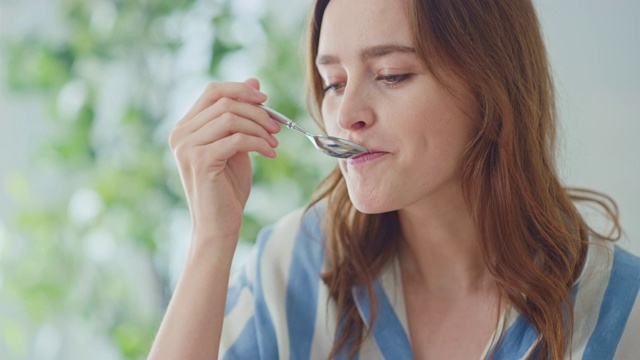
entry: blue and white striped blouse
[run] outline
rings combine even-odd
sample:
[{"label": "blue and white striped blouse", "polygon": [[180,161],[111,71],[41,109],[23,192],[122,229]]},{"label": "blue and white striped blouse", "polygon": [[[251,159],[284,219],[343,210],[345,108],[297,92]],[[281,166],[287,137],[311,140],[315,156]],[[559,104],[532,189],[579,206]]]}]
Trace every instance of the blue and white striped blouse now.
[{"label": "blue and white striped blouse", "polygon": [[[334,342],[337,316],[335,304],[328,300],[328,290],[319,276],[326,266],[320,222],[321,209],[317,206],[306,212],[301,209],[290,214],[274,225],[262,231],[249,261],[234,276],[228,292],[220,355],[224,359],[327,359]],[[640,259],[608,242],[590,246],[584,270],[575,286],[574,297],[575,324],[570,353],[572,359],[598,360],[609,359],[631,360],[640,358]],[[381,311],[371,337],[366,340],[359,354],[359,359],[412,359],[402,287],[398,264],[396,260],[383,271],[374,286]],[[498,349],[496,336],[486,345],[482,360],[495,349],[495,359],[525,359],[537,341],[536,331],[511,308],[500,322],[495,334],[503,334]],[[356,301],[364,322],[369,323],[368,299],[364,291],[354,289]]]}]

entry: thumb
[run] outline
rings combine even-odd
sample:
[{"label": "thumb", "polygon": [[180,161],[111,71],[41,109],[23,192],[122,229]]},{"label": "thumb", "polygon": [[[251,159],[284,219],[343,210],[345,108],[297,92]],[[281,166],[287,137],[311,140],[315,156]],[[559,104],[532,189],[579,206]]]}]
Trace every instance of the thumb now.
[{"label": "thumb", "polygon": [[246,80],[245,79],[244,83],[257,90],[260,90],[260,81],[255,78],[250,78]]}]

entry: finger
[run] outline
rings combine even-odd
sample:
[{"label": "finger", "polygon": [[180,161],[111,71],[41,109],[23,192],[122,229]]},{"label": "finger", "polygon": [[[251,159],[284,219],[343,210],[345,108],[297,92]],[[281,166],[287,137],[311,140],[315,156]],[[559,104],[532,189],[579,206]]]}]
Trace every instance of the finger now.
[{"label": "finger", "polygon": [[209,122],[195,132],[186,137],[184,139],[194,146],[204,145],[212,143],[237,133],[247,134],[248,135],[265,139],[272,147],[278,146],[278,140],[262,126],[251,120],[232,113],[226,113],[217,119]]},{"label": "finger", "polygon": [[250,78],[244,81],[244,83],[248,85],[254,89],[259,91],[260,89],[260,83],[258,79],[254,78]]},{"label": "finger", "polygon": [[234,114],[241,118],[249,119],[257,123],[271,133],[276,133],[280,131],[280,125],[274,120],[263,110],[251,104],[241,102],[227,98],[222,98],[219,101],[205,109],[188,122],[176,125],[176,131],[185,134],[194,133],[204,126],[211,122],[215,122],[227,113]]},{"label": "finger", "polygon": [[191,119],[206,108],[215,103],[219,100],[225,97],[250,103],[261,103],[266,101],[267,97],[265,94],[245,83],[231,82],[227,82],[223,83],[210,83],[183,118],[178,123],[188,122]]},{"label": "finger", "polygon": [[181,144],[172,149],[175,157],[184,174],[194,170],[207,172],[212,169],[218,169],[217,172],[222,171],[229,159],[238,154],[243,153],[255,152],[269,158],[276,158],[276,152],[265,139],[241,133],[236,133],[213,143],[199,146],[193,146],[186,144]]},{"label": "finger", "polygon": [[274,148],[263,138],[240,133],[235,133],[216,142],[205,146],[210,147],[211,152],[210,153],[215,160],[212,161],[225,161],[230,158],[239,153],[256,152],[268,158],[276,158],[276,153]]}]

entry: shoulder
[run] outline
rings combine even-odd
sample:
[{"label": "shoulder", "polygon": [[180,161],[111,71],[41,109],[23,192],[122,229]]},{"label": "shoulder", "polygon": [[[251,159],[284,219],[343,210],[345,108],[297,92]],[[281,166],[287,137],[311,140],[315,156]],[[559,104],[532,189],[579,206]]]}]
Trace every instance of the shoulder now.
[{"label": "shoulder", "polygon": [[582,282],[595,282],[594,286],[602,287],[611,290],[620,289],[626,292],[634,289],[637,291],[640,284],[640,257],[633,254],[617,245],[608,241],[592,241],[580,280]]},{"label": "shoulder", "polygon": [[278,248],[280,252],[292,251],[297,246],[323,245],[324,237],[321,226],[323,213],[323,207],[320,203],[308,208],[299,208],[287,214],[275,223],[262,229],[258,236],[256,244],[259,250],[265,251],[269,248]]},{"label": "shoulder", "polygon": [[629,281],[636,279],[640,276],[640,258],[612,242],[603,240],[591,239],[586,259],[581,276],[578,281],[579,284],[591,284],[599,286],[607,286],[618,281]]},{"label": "shoulder", "polygon": [[[629,359],[636,358],[640,352],[640,344],[637,339],[640,332],[640,257],[639,257],[617,246],[616,247],[611,273],[604,299],[599,322],[604,324],[609,323],[613,325],[609,328],[602,326],[605,335],[599,335],[603,338],[612,338],[617,340],[615,351],[615,359]],[[607,321],[608,317],[619,320]]]},{"label": "shoulder", "polygon": [[636,353],[640,350],[640,346],[634,339],[640,329],[640,303],[639,299],[640,285],[640,258],[609,242],[593,242],[590,246],[584,269],[579,281],[576,286],[574,303],[575,323],[574,344],[584,352],[585,358],[613,358],[613,354],[619,355],[631,347]]},{"label": "shoulder", "polygon": [[606,313],[609,315],[618,314],[620,322],[624,322],[631,316],[632,310],[636,312],[640,311],[640,303],[637,298],[640,292],[640,258],[633,254],[616,245],[612,248],[613,254],[608,273],[608,278],[604,286],[601,309],[601,317]]},{"label": "shoulder", "polygon": [[324,242],[321,230],[322,208],[317,205],[307,209],[298,209],[281,218],[278,222],[262,230],[254,247],[255,255],[253,262],[255,281],[252,289],[253,303],[254,323],[258,346],[261,354],[276,354],[272,358],[309,358],[309,356],[295,356],[288,352],[303,349],[314,341],[315,322],[319,308],[320,298],[326,298],[322,289],[323,285],[320,276],[324,260]]},{"label": "shoulder", "polygon": [[613,270],[612,276],[630,277],[639,280],[640,272],[640,257],[639,257],[620,247],[616,245],[614,248],[614,258],[612,272]]},{"label": "shoulder", "polygon": [[290,274],[302,268],[311,266],[316,267],[324,260],[324,237],[321,226],[323,213],[323,207],[320,203],[309,208],[303,208],[297,209],[284,216],[274,224],[264,228],[258,236],[255,248],[258,272],[274,280],[278,277],[285,286]]},{"label": "shoulder", "polygon": [[640,257],[639,257],[608,241],[592,241],[589,247],[587,258],[583,270],[576,287],[578,297],[576,301],[584,300],[578,296],[588,294],[588,299],[593,300],[599,299],[601,310],[608,306],[616,306],[625,301],[634,303],[640,289]]}]

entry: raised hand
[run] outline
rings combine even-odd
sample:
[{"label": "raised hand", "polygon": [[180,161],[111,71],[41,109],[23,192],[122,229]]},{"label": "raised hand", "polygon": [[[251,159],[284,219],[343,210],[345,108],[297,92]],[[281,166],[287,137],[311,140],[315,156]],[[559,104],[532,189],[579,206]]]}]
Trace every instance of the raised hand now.
[{"label": "raised hand", "polygon": [[[238,238],[243,210],[249,195],[252,177],[251,166],[248,153],[254,151],[273,159],[276,155],[274,148],[279,144],[273,134],[280,130],[280,126],[263,110],[253,105],[266,101],[266,96],[259,91],[259,82],[253,78],[243,83],[213,83],[209,85],[185,116],[176,124],[169,141],[179,167],[182,181],[187,197],[192,218],[195,242],[201,239],[223,239]],[[217,251],[233,252],[236,242],[220,247],[215,246]]]},{"label": "raised hand", "polygon": [[192,218],[193,232],[191,247],[185,266],[149,355],[149,359],[216,359],[220,340],[231,263],[238,239],[243,210],[250,192],[252,173],[248,153],[253,151],[273,159],[276,155],[274,148],[279,144],[272,134],[279,132],[280,127],[266,112],[255,105],[265,101],[267,96],[260,92],[258,80],[250,79],[243,83],[218,83],[209,85],[185,116],[176,124],[169,141],[179,167],[181,178],[187,197]]}]

